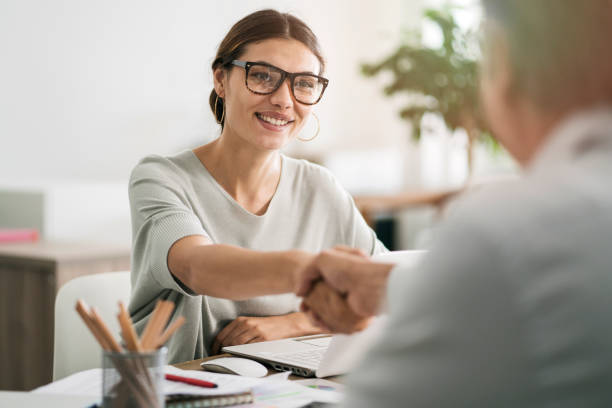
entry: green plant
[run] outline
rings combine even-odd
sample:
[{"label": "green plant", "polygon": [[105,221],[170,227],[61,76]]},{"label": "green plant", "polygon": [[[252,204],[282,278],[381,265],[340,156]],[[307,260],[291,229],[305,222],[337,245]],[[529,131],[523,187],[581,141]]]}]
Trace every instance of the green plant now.
[{"label": "green plant", "polygon": [[409,93],[409,104],[400,111],[400,117],[411,121],[414,130],[413,135],[417,140],[421,136],[421,118],[427,112],[439,113],[451,131],[462,127],[468,134],[470,146],[469,153],[471,157],[471,142],[480,138],[489,138],[490,133],[479,106],[478,77],[479,46],[474,31],[462,30],[458,25],[453,15],[452,8],[448,6],[440,10],[430,9],[425,11],[424,16],[440,28],[443,40],[442,45],[436,49],[424,46],[419,35],[414,33],[409,33],[394,52],[380,62],[372,64],[362,64],[361,69],[365,76],[372,77],[383,71],[390,71],[393,75],[393,81],[384,88],[384,93],[389,96],[399,93]]}]

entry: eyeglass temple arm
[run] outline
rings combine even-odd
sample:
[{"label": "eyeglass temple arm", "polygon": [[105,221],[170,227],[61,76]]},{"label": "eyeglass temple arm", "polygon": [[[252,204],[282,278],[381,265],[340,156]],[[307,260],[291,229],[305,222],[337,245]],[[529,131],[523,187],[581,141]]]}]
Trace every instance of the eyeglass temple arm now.
[{"label": "eyeglass temple arm", "polygon": [[247,63],[246,61],[234,60],[229,64],[237,66],[244,68],[246,68]]}]

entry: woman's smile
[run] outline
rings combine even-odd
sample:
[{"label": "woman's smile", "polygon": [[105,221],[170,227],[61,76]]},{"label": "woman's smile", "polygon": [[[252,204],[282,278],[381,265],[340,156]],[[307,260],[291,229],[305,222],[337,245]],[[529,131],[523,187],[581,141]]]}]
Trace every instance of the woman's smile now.
[{"label": "woman's smile", "polygon": [[255,115],[258,121],[265,129],[273,131],[282,131],[287,129],[293,124],[294,120],[290,116],[286,115],[276,112],[256,112]]}]

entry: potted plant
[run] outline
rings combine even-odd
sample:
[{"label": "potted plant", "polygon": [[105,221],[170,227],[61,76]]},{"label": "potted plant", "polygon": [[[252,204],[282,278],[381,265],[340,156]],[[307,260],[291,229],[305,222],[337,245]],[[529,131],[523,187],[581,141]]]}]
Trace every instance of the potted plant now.
[{"label": "potted plant", "polygon": [[458,25],[449,6],[441,10],[427,9],[423,15],[438,26],[441,30],[443,41],[441,47],[435,48],[424,46],[420,36],[410,32],[403,40],[395,51],[378,63],[362,64],[361,68],[364,75],[370,77],[375,76],[383,71],[390,71],[393,75],[393,81],[384,88],[385,94],[389,96],[401,93],[408,93],[411,97],[409,103],[399,113],[402,118],[411,121],[414,130],[412,135],[418,140],[421,135],[421,117],[428,112],[438,113],[444,120],[449,130],[464,129],[468,136],[468,170],[471,175],[472,168],[473,145],[476,140],[483,140],[494,144],[479,105],[478,84],[478,45],[474,31],[462,30]]}]

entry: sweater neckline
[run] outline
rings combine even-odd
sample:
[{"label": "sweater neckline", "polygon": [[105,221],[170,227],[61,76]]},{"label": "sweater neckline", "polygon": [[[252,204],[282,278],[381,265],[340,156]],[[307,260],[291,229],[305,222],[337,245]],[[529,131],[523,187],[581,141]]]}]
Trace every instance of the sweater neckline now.
[{"label": "sweater neckline", "polygon": [[281,167],[279,181],[266,210],[263,214],[259,215],[250,212],[241,205],[221,186],[206,167],[192,150],[187,150],[191,158],[197,163],[196,166],[203,170],[203,173],[215,187],[233,206],[246,215],[255,219],[263,219],[268,214],[272,213],[278,196],[283,194],[280,192],[284,190],[287,168],[286,167],[287,162],[283,154],[280,154],[281,162]]}]

